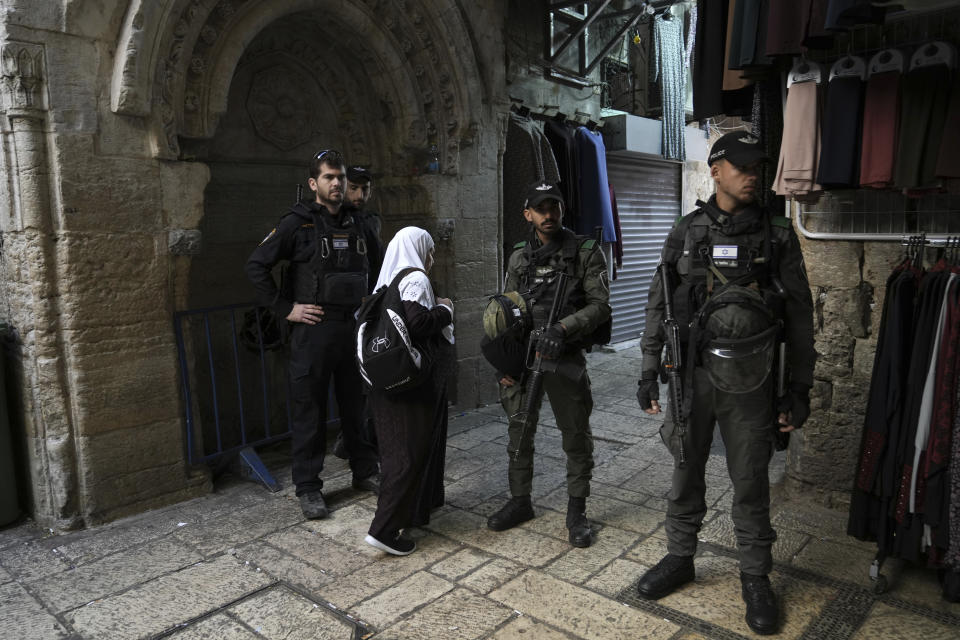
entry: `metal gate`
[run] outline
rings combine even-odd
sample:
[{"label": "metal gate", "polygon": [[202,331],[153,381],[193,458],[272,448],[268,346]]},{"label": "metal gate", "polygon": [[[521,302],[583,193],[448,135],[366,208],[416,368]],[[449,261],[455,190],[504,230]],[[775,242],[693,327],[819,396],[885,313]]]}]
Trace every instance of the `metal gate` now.
[{"label": "metal gate", "polygon": [[611,282],[610,302],[613,310],[612,344],[640,338],[645,324],[645,309],[649,287],[658,263],[665,238],[682,211],[682,163],[665,160],[659,157],[631,152],[618,151],[607,153],[607,170],[610,183],[615,189],[624,250],[622,269],[617,270],[616,280]]}]

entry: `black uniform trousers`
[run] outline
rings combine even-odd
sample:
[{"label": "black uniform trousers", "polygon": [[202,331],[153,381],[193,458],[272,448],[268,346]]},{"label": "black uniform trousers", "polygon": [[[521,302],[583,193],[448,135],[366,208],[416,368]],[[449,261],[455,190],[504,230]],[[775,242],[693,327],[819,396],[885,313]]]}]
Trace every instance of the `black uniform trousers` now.
[{"label": "black uniform trousers", "polygon": [[772,381],[768,379],[758,390],[741,394],[726,393],[715,387],[704,369],[697,367],[694,371],[692,409],[687,425],[684,447],[686,463],[681,467],[679,463],[679,437],[669,404],[661,436],[674,457],[674,469],[665,525],[670,553],[682,556],[694,556],[697,546],[697,536],[707,510],[705,501],[706,481],[705,467],[708,461],[715,425],[719,428],[725,447],[728,472],[733,484],[732,518],[738,543],[740,568],[743,573],[754,575],[767,575],[772,569],[772,546],[777,538],[769,519],[769,487],[768,466],[774,450]]},{"label": "black uniform trousers", "polygon": [[324,484],[319,476],[323,468],[326,445],[326,420],[328,409],[328,391],[332,377],[345,446],[350,456],[350,467],[356,480],[378,473],[377,455],[364,428],[363,418],[363,382],[354,359],[354,319],[325,319],[316,325],[294,324],[291,334],[289,366],[292,430],[292,476],[297,495],[320,490]]}]

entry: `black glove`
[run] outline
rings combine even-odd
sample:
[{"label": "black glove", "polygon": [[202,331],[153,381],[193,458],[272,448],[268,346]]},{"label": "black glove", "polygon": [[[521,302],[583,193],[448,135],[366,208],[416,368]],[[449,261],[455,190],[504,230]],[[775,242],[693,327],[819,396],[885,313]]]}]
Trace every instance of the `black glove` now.
[{"label": "black glove", "polygon": [[792,425],[797,429],[801,428],[810,416],[810,408],[809,387],[801,384],[791,384],[789,392],[784,398],[781,398],[777,408],[779,412],[787,415],[787,425]]},{"label": "black glove", "polygon": [[538,343],[538,349],[542,357],[548,359],[557,359],[561,356],[563,349],[565,337],[565,330],[562,324],[558,322],[549,327],[540,337]]},{"label": "black glove", "polygon": [[656,371],[644,371],[641,378],[638,382],[638,389],[636,395],[640,408],[645,410],[652,408],[652,401],[659,400],[659,390],[658,375]]}]

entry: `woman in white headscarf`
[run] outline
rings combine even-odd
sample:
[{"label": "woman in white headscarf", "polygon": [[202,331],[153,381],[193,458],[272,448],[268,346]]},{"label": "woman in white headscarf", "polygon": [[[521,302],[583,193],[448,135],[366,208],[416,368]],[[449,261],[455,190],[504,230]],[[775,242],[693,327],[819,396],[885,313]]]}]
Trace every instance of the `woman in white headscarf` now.
[{"label": "woman in white headscarf", "polygon": [[391,395],[373,391],[369,397],[380,451],[381,483],[376,514],[365,539],[368,544],[393,555],[407,555],[416,549],[415,541],[400,535],[402,529],[428,524],[430,511],[443,504],[443,479],[447,424],[446,381],[453,369],[453,304],[448,298],[436,298],[427,274],[434,264],[434,243],[429,233],[417,227],[405,227],[389,243],[375,289],[389,285],[403,269],[416,268],[399,281],[399,287],[408,329],[415,344],[432,362],[431,378],[414,389]]}]

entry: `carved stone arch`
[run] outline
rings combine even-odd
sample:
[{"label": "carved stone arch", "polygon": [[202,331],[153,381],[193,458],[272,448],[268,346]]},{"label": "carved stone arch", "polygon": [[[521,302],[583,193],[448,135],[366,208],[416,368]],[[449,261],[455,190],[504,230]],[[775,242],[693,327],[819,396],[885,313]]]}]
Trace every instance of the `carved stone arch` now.
[{"label": "carved stone arch", "polygon": [[[422,146],[430,141],[450,150],[463,135],[471,135],[480,115],[482,88],[468,30],[458,9],[447,4],[442,7],[434,0],[361,0],[347,4],[332,0],[274,0],[268,3],[251,0],[133,0],[118,45],[118,58],[114,70],[111,103],[116,112],[143,116],[151,103],[157,134],[156,155],[173,158],[179,154],[178,136],[211,136],[218,116],[225,108],[231,77],[246,47],[260,30],[283,16],[300,12],[325,11],[343,25],[344,33],[334,40],[340,46],[350,46],[349,34],[375,30],[381,37],[363,39],[362,45],[370,50],[362,59],[364,64],[377,66],[377,73],[370,73],[395,126],[403,127],[409,144]],[[446,163],[449,172],[455,172],[456,157],[449,157]],[[152,80],[142,58],[152,59]]]}]

